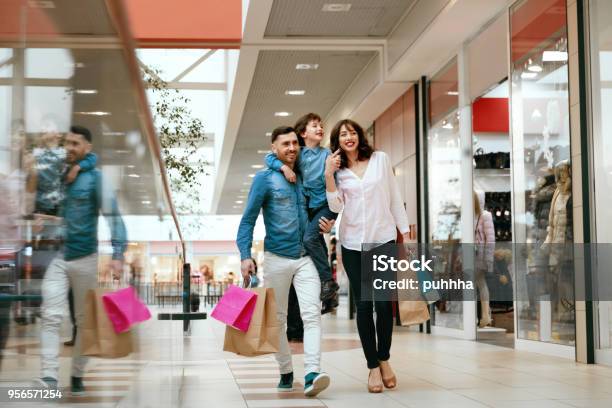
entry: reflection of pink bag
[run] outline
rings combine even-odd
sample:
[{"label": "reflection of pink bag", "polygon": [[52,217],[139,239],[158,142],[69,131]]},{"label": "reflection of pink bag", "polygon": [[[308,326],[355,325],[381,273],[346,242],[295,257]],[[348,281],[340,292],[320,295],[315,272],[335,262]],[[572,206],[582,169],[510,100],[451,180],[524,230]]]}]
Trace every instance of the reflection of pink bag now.
[{"label": "reflection of pink bag", "polygon": [[248,331],[249,325],[255,309],[257,296],[255,292],[246,290],[234,285],[230,285],[226,292],[221,298],[211,314],[212,317],[228,325],[244,332]]},{"label": "reflection of pink bag", "polygon": [[129,287],[112,292],[105,293],[102,297],[103,304],[107,314],[113,326],[116,333],[120,333],[128,331],[133,324],[148,320],[151,316],[150,312],[146,306],[139,299],[133,287]]}]

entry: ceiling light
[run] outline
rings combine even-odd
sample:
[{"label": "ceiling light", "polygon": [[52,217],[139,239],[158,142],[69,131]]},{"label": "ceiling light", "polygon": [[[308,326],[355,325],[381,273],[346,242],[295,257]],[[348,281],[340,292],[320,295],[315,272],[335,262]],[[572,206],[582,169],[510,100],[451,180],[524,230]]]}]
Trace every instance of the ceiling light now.
[{"label": "ceiling light", "polygon": [[73,113],[81,115],[98,116],[107,116],[112,114],[110,112],[98,111],[94,111],[86,112],[80,111],[82,112],[75,112]]},{"label": "ceiling light", "polygon": [[452,96],[458,96],[459,94],[459,92],[457,91],[450,91],[446,92],[447,95]]},{"label": "ceiling light", "polygon": [[106,136],[125,136],[125,132],[121,132],[107,131],[108,132],[103,132],[103,135]]},{"label": "ceiling light", "polygon": [[272,136],[272,132],[266,132],[265,136],[267,137],[271,137]]},{"label": "ceiling light", "polygon": [[129,150],[118,149],[114,151],[116,152],[114,153],[121,154],[129,154],[132,152]]},{"label": "ceiling light", "polygon": [[534,72],[524,72],[521,74],[521,78],[524,79],[532,79],[536,78],[538,74]]},{"label": "ceiling light", "polygon": [[240,189],[240,192],[249,192],[249,189]]},{"label": "ceiling light", "polygon": [[29,7],[31,8],[52,9],[56,8],[56,7],[53,1],[47,0],[29,0],[28,3]]},{"label": "ceiling light", "polygon": [[243,204],[243,201],[241,200],[236,200],[235,203],[238,204]]},{"label": "ceiling light", "polygon": [[287,117],[292,115],[292,113],[291,112],[281,111],[280,112],[276,112],[275,111],[274,116],[281,117]]},{"label": "ceiling light", "polygon": [[251,166],[252,168],[256,169],[260,169],[264,167],[264,165],[260,164],[255,164]]},{"label": "ceiling light", "polygon": [[239,205],[234,205],[233,207],[234,209],[238,209],[242,207]]},{"label": "ceiling light", "polygon": [[130,169],[136,168],[135,167],[135,165],[127,165],[126,167]]},{"label": "ceiling light", "polygon": [[251,178],[255,177],[255,174],[249,174],[248,177]]},{"label": "ceiling light", "polygon": [[270,150],[257,150],[257,153],[260,154],[266,154],[270,153]]},{"label": "ceiling light", "polygon": [[324,12],[347,12],[349,11],[351,7],[351,3],[327,3],[323,5],[322,10]]},{"label": "ceiling light", "polygon": [[88,95],[97,94],[98,92],[97,90],[93,89],[77,89],[76,88],[75,93],[84,95]]},{"label": "ceiling light", "polygon": [[296,65],[296,70],[317,70],[319,66],[319,64],[300,63]]},{"label": "ceiling light", "polygon": [[128,174],[128,177],[135,178],[140,178],[140,175],[139,174],[131,173],[133,174]]},{"label": "ceiling light", "polygon": [[453,125],[451,123],[447,123],[442,126],[443,129],[447,129],[451,130],[453,129]]},{"label": "ceiling light", "polygon": [[246,186],[250,186],[251,184],[251,182],[243,182],[242,184]]},{"label": "ceiling light", "polygon": [[143,204],[148,205],[152,204],[150,203],[152,202],[148,200],[144,200],[140,202]]},{"label": "ceiling light", "polygon": [[533,64],[528,67],[528,69],[529,71],[537,73],[542,72],[543,69],[542,66],[541,66],[537,64]]},{"label": "ceiling light", "polygon": [[301,96],[305,94],[305,90],[286,90],[285,93],[285,95],[294,96]]},{"label": "ceiling light", "polygon": [[564,62],[568,60],[568,53],[565,51],[544,51],[543,54],[542,60],[545,62]]},{"label": "ceiling light", "polygon": [[238,195],[237,198],[239,199],[243,199],[247,197],[244,195]]}]

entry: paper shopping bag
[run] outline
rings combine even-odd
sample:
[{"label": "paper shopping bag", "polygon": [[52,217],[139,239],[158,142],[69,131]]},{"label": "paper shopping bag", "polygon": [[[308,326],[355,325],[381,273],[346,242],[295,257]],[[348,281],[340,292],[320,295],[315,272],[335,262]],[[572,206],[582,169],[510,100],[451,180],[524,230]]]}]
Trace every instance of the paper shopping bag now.
[{"label": "paper shopping bag", "polygon": [[110,320],[104,309],[102,297],[106,292],[113,291],[109,289],[98,288],[87,291],[85,302],[85,314],[83,327],[78,327],[81,344],[82,355],[106,358],[117,358],[126,356],[132,352],[132,339],[131,332],[116,333]]},{"label": "paper shopping bag", "polygon": [[399,301],[398,304],[399,311],[401,324],[403,326],[407,326],[419,324],[426,322],[430,318],[428,306],[426,301],[420,300],[412,300],[410,301]]},{"label": "paper shopping bag", "polygon": [[256,303],[249,327],[247,331],[243,332],[230,326],[226,326],[225,336],[223,350],[233,352],[239,355],[248,356],[255,356],[273,353],[279,351],[279,345],[280,325],[277,318],[277,311],[274,290],[271,288],[253,288],[248,290],[257,294]]},{"label": "paper shopping bag", "polygon": [[150,319],[151,315],[150,311],[138,297],[133,287],[129,286],[112,292],[103,293],[102,297],[104,308],[111,322],[116,333],[122,333],[128,331],[131,326],[137,323]]},{"label": "paper shopping bag", "polygon": [[243,289],[234,285],[230,285],[227,290],[211,313],[211,317],[239,330],[245,332],[247,331],[256,306],[257,295],[254,291]]}]

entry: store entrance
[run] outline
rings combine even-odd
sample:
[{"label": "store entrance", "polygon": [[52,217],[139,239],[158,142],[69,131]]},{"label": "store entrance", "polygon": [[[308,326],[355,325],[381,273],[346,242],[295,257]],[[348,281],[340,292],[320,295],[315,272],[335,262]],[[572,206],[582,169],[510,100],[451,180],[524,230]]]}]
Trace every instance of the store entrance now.
[{"label": "store entrance", "polygon": [[473,137],[474,170],[473,174],[474,198],[475,280],[478,291],[477,323],[477,341],[508,347],[514,347],[514,328],[513,279],[511,272],[512,213],[511,208],[511,162],[510,158],[511,144],[509,133],[508,81],[504,80],[485,94],[475,100],[472,105],[473,119],[472,123]]}]

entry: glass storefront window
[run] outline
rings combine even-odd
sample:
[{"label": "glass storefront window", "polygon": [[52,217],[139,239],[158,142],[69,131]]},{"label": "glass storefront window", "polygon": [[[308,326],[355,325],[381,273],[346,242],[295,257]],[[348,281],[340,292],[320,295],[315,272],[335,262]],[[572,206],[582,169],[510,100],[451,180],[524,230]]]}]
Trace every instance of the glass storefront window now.
[{"label": "glass storefront window", "polygon": [[[612,243],[612,230],[610,221],[612,217],[612,199],[609,193],[612,187],[612,137],[608,136],[612,133],[612,118],[608,113],[612,107],[612,33],[612,3],[605,0],[591,0],[589,3],[591,51],[591,74],[592,86],[591,93],[592,97],[593,129],[593,160],[592,167],[595,178],[594,200],[595,228],[596,239],[598,243]],[[612,363],[612,302],[603,295],[603,289],[599,289],[600,293],[597,309],[598,334],[599,332],[597,362]],[[599,286],[595,286],[596,295]],[[609,267],[602,270],[609,271]]]},{"label": "glass storefront window", "polygon": [[[454,247],[459,252],[460,246],[461,238],[461,157],[458,104],[458,76],[457,63],[454,59],[442,71],[432,78],[429,84],[429,128],[427,136],[428,190],[429,216],[429,242],[443,244],[452,252]],[[435,325],[456,329],[463,329],[463,305],[461,301],[439,301],[436,306]],[[436,271],[436,274],[450,275],[457,272],[453,269],[461,266],[453,262],[449,262],[443,271]],[[459,259],[453,254],[448,254],[450,259]]]},{"label": "glass storefront window", "polygon": [[573,241],[570,147],[566,0],[524,0],[516,3],[510,10],[511,54],[511,98],[514,210],[514,242],[530,244],[528,252],[515,266],[517,280],[518,338],[570,345],[575,343],[574,281],[573,262],[570,251],[558,253],[557,249]]}]

